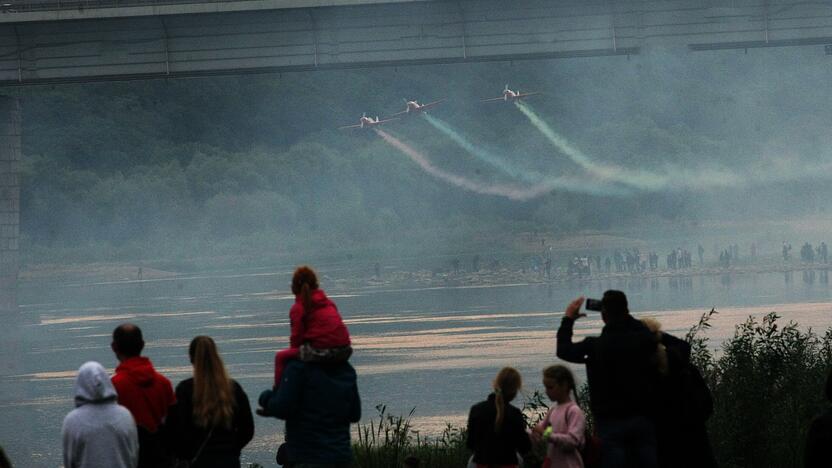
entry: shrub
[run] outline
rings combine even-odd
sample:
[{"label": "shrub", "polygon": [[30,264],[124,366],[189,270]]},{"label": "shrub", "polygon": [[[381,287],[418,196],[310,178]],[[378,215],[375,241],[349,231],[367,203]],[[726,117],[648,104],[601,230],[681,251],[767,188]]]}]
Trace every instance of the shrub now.
[{"label": "shrub", "polygon": [[[709,422],[710,437],[720,466],[765,467],[803,467],[802,459],[807,431],[812,418],[824,408],[823,390],[826,377],[832,367],[832,327],[821,338],[810,329],[802,332],[793,321],[781,327],[778,323],[779,316],[771,312],[760,321],[752,317],[736,328],[733,338],[724,343],[722,356],[705,360],[703,370],[714,397],[714,413]],[[702,351],[700,347],[698,360],[703,360]]]},{"label": "shrub", "polygon": [[[734,336],[722,344],[722,353],[714,354],[704,333],[711,327],[710,321],[717,312],[713,309],[703,315],[685,336],[692,348],[691,360],[701,371],[711,389],[714,401],[714,413],[708,423],[709,434],[719,466],[754,468],[762,467],[795,468],[803,466],[803,453],[807,431],[812,418],[825,407],[824,390],[826,378],[832,368],[832,327],[819,337],[812,329],[801,331],[793,321],[781,327],[777,313],[771,313],[759,320],[751,317],[736,327]],[[355,467],[363,468],[398,467],[407,455],[417,455],[424,466],[439,468],[464,466],[470,454],[465,446],[466,430],[448,425],[440,436],[429,438],[422,437],[410,424],[415,408],[406,416],[393,416],[386,413],[386,406],[378,405],[379,419],[359,426],[359,440],[354,446],[356,457]],[[525,398],[523,412],[530,427],[540,421],[548,410],[548,401],[540,392],[536,391]],[[588,385],[583,385],[578,396],[578,402],[587,414],[587,423],[591,431],[593,420],[589,407]],[[537,468],[541,462],[546,448],[541,444],[525,460],[526,468]]]}]

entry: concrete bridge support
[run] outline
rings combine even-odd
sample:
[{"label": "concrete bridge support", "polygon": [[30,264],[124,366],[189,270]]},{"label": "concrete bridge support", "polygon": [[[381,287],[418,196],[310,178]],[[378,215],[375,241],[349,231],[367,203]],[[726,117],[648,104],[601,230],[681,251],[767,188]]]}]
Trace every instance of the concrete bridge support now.
[{"label": "concrete bridge support", "polygon": [[19,169],[21,153],[21,115],[19,101],[14,97],[0,96],[0,313],[17,311],[17,288],[19,265],[19,230],[20,190]]}]

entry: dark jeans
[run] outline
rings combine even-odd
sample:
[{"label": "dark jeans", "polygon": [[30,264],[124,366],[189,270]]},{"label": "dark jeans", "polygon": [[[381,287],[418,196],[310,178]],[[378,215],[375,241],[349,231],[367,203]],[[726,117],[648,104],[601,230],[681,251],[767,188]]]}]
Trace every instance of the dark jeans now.
[{"label": "dark jeans", "polygon": [[300,463],[298,464],[290,464],[284,465],[284,468],[349,468],[353,465],[349,464],[327,464],[305,463]]},{"label": "dark jeans", "polygon": [[601,467],[606,468],[658,468],[655,426],[647,417],[636,416],[624,418],[609,418],[599,419],[597,423],[598,433],[601,440]]}]

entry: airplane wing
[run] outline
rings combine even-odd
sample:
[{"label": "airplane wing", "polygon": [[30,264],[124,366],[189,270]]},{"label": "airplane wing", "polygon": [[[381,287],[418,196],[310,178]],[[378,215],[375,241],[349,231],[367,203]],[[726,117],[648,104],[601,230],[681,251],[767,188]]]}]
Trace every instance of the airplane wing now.
[{"label": "airplane wing", "polygon": [[506,99],[503,97],[497,97],[499,98],[494,98],[481,100],[481,102],[487,102],[502,101]]},{"label": "airplane wing", "polygon": [[362,127],[361,126],[360,124],[358,124],[354,125],[342,126],[338,128],[340,130],[358,128]]},{"label": "airplane wing", "polygon": [[390,118],[384,119],[382,120],[378,120],[377,122],[373,122],[376,124],[380,124],[396,120],[400,120],[399,119],[398,117],[392,117]]},{"label": "airplane wing", "polygon": [[391,117],[407,114],[408,112],[407,108],[406,110],[392,114]]},{"label": "airplane wing", "polygon": [[530,96],[542,94],[539,92],[532,92],[530,93],[521,93],[515,98],[522,98]]},{"label": "airplane wing", "polygon": [[422,105],[420,109],[423,110],[433,107],[445,101],[447,99],[441,99],[436,101]]}]

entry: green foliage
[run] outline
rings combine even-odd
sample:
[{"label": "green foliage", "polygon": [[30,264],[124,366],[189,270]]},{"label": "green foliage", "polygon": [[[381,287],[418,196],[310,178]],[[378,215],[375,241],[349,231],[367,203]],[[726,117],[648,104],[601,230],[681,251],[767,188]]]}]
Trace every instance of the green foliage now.
[{"label": "green foliage", "polygon": [[465,444],[467,435],[465,430],[448,424],[438,437],[424,437],[412,427],[411,422],[415,408],[405,416],[395,416],[388,413],[385,405],[377,405],[378,420],[358,425],[358,438],[353,447],[355,459],[353,465],[357,468],[386,468],[400,466],[405,458],[412,455],[420,459],[422,466],[435,467],[454,467],[465,466],[470,455]]},{"label": "green foliage", "polygon": [[760,322],[752,317],[737,327],[734,337],[723,345],[723,353],[705,368],[705,374],[712,390],[715,405],[714,414],[709,422],[710,437],[722,466],[763,467],[801,467],[806,434],[810,421],[824,406],[823,391],[825,380],[832,366],[832,327],[821,338],[811,330],[801,331],[793,321],[781,326],[775,313],[769,313]]},{"label": "green foliage", "polygon": [[[365,110],[382,116],[400,110],[401,97],[450,100],[435,111],[472,141],[519,168],[551,176],[566,176],[587,184],[600,184],[548,145],[516,112],[497,106],[484,109],[478,99],[500,90],[506,78],[545,94],[531,103],[556,129],[597,161],[635,169],[679,166],[681,178],[700,169],[752,173],[761,153],[797,154],[787,165],[798,168],[823,155],[829,109],[815,93],[826,81],[827,71],[817,60],[792,52],[768,60],[750,55],[735,64],[706,56],[669,57],[646,54],[626,60],[537,62],[381,69],[26,88],[12,91],[23,99],[22,251],[26,261],[97,261],[260,253],[279,245],[284,252],[311,249],[396,251],[414,246],[416,251],[465,249],[474,235],[496,233],[507,236],[526,231],[568,232],[641,224],[660,218],[695,217],[697,206],[719,206],[738,214],[760,214],[739,203],[723,203],[725,193],[701,194],[702,200],[688,194],[652,193],[612,199],[560,192],[522,203],[464,192],[422,172],[408,159],[366,132],[339,132],[334,128],[354,121]],[[418,118],[391,124],[388,129],[426,153],[436,166],[481,182],[523,185],[457,147]],[[817,212],[828,184],[788,184],[786,191],[769,182],[741,199],[758,201],[763,213]],[[765,117],[786,104],[793,110],[787,120]],[[720,86],[712,86],[714,69],[719,69]],[[777,90],[762,97],[747,90]],[[778,74],[765,73],[772,63],[778,63]],[[813,83],[817,85],[783,87],[783,83]],[[507,246],[490,244],[493,251]]]},{"label": "green foliage", "polygon": [[[710,320],[718,313],[713,309],[703,315],[687,334],[686,339],[692,346],[692,362],[702,371],[711,389],[714,400],[714,413],[708,423],[709,434],[720,466],[752,468],[767,467],[797,468],[803,466],[802,458],[807,430],[811,421],[828,403],[824,402],[823,390],[827,376],[832,368],[832,327],[820,337],[811,330],[801,331],[793,321],[781,326],[775,313],[768,314],[760,321],[752,317],[737,327],[734,336],[723,344],[721,354],[714,354],[704,333],[710,326]],[[398,467],[407,455],[417,455],[426,467],[439,468],[463,466],[469,455],[465,445],[465,429],[448,425],[439,437],[425,438],[410,424],[415,408],[406,416],[393,416],[386,413],[386,406],[379,405],[379,422],[371,421],[359,427],[359,441],[354,445],[357,467]],[[525,397],[522,410],[530,427],[541,420],[548,410],[547,399],[538,390]],[[588,426],[592,430],[593,420],[589,405],[588,385],[583,385],[578,394],[578,402],[586,413]],[[545,445],[539,445],[525,460],[525,466],[532,468],[539,466],[545,453]]]}]

